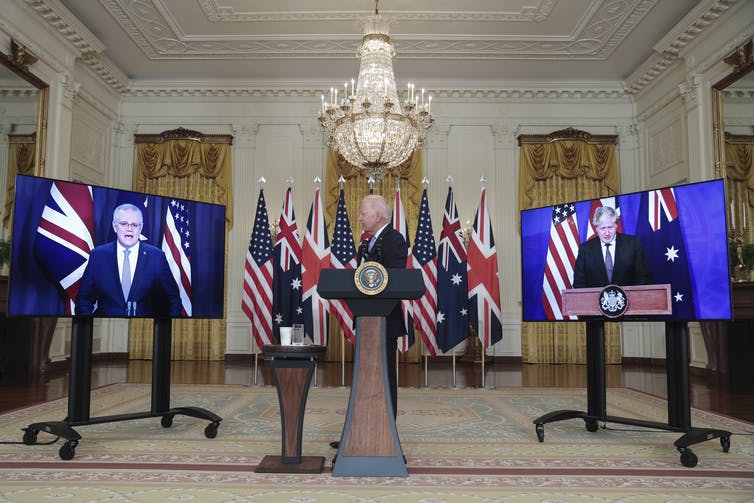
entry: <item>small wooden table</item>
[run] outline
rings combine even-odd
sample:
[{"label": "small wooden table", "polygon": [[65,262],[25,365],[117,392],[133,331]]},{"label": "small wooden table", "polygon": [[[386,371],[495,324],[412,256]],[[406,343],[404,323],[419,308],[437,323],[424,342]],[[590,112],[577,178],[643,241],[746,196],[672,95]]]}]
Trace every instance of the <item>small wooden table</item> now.
[{"label": "small wooden table", "polygon": [[271,455],[265,456],[254,472],[263,473],[323,473],[324,456],[301,456],[303,425],[306,401],[316,362],[325,355],[326,347],[318,345],[305,345],[299,346],[270,344],[263,346],[261,355],[268,360],[272,368],[279,399],[282,433],[282,454],[278,456]]}]

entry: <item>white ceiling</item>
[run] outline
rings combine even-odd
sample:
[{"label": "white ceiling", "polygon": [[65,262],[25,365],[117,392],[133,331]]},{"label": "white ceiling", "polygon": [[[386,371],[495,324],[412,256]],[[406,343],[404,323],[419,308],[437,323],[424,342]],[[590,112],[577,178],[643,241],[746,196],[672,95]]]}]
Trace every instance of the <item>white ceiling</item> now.
[{"label": "white ceiling", "polygon": [[[25,0],[70,40],[70,31],[77,32],[83,58],[116,81],[131,81],[128,85],[157,81],[238,82],[290,85],[298,83],[340,83],[358,74],[356,51],[361,38],[360,19],[374,11],[374,0]],[[514,82],[564,81],[619,84],[654,56],[677,52],[679,41],[688,42],[690,33],[709,24],[697,22],[733,0],[384,0],[378,3],[380,14],[392,19],[391,32],[397,53],[395,70],[398,86],[410,79],[420,86],[441,83],[470,82],[493,85]],[[62,3],[76,19],[59,7]]]}]

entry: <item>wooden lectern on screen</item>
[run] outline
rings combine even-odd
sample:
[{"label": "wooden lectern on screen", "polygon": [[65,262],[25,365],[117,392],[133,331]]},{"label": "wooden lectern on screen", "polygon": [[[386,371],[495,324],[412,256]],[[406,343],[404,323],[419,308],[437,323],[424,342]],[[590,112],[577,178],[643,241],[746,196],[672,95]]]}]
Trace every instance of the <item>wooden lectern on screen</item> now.
[{"label": "wooden lectern on screen", "polygon": [[[628,307],[624,315],[630,316],[635,315],[641,316],[656,315],[672,315],[671,291],[669,284],[657,284],[655,285],[641,285],[620,287],[626,294]],[[562,297],[563,301],[562,312],[564,316],[603,316],[599,303],[600,295],[605,287],[569,289],[562,290]]]}]

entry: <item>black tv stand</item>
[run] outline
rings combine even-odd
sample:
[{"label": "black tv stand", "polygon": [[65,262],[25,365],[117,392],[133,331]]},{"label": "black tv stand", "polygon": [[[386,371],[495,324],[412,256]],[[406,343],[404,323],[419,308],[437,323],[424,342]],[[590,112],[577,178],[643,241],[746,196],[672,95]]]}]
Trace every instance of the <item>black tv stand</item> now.
[{"label": "black tv stand", "polygon": [[75,449],[82,437],[73,427],[79,426],[156,417],[161,417],[161,426],[171,427],[175,415],[184,415],[211,421],[204,431],[206,438],[215,438],[222,418],[210,411],[197,407],[186,407],[170,408],[170,376],[172,327],[170,319],[154,319],[151,411],[96,417],[90,418],[91,364],[93,333],[93,318],[73,318],[71,334],[71,352],[69,382],[68,416],[62,421],[32,423],[24,429],[23,442],[27,445],[36,445],[38,433],[42,431],[64,438],[66,441],[59,451],[60,459],[69,460],[75,456]]},{"label": "black tv stand", "polygon": [[587,411],[567,410],[560,410],[547,413],[534,420],[535,429],[539,442],[544,442],[544,424],[569,419],[580,418],[584,420],[587,431],[595,433],[598,429],[598,422],[615,423],[685,433],[673,443],[680,453],[680,462],[688,468],[696,466],[698,459],[689,446],[719,437],[723,452],[729,452],[731,432],[723,430],[691,427],[691,423],[688,360],[688,331],[686,322],[665,322],[667,391],[668,409],[668,424],[606,415],[606,394],[604,328],[604,321],[586,321],[587,383]]}]

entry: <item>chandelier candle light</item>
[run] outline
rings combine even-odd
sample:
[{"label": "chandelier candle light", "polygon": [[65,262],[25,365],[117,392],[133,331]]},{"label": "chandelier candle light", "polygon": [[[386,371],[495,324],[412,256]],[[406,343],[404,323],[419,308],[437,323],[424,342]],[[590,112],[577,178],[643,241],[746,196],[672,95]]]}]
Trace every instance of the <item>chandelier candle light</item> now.
[{"label": "chandelier candle light", "polygon": [[358,80],[344,83],[342,100],[336,87],[330,89],[329,102],[322,94],[319,120],[325,132],[328,145],[340,153],[349,163],[362,169],[365,176],[380,180],[387,174],[388,170],[405,162],[416,149],[421,147],[433,122],[431,115],[431,94],[426,97],[424,88],[417,94],[412,83],[407,84],[405,100],[401,108],[395,83],[392,61],[395,53],[389,34],[389,19],[380,16],[375,1],[375,13],[364,20],[362,41],[358,53],[361,60]]}]

